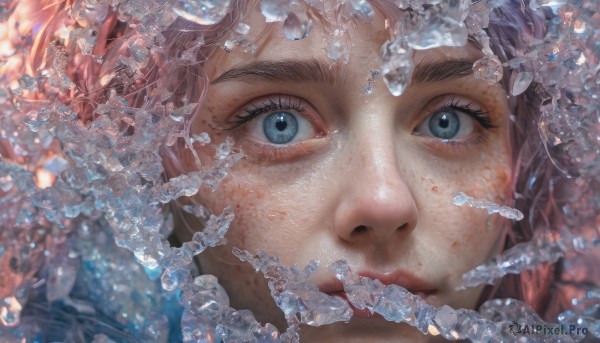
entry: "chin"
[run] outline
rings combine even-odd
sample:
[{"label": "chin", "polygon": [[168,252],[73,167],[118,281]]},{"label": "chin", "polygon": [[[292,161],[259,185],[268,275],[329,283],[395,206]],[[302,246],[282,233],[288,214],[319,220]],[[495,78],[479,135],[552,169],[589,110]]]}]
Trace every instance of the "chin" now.
[{"label": "chin", "polygon": [[323,343],[334,342],[357,343],[412,343],[447,342],[441,337],[437,337],[422,334],[419,330],[404,323],[400,323],[388,322],[381,318],[357,319],[353,319],[347,323],[340,323],[319,327],[314,327],[302,326],[300,333],[302,343],[316,342]]}]

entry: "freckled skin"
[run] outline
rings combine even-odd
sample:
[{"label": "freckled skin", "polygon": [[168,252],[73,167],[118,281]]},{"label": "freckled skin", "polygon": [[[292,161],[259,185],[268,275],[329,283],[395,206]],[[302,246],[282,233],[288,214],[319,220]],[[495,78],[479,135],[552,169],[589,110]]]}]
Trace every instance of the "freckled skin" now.
[{"label": "freckled skin", "polygon": [[[312,259],[320,260],[322,267],[313,279],[317,285],[334,277],[326,267],[337,259],[345,259],[354,270],[384,273],[399,269],[409,271],[436,288],[427,301],[436,306],[447,304],[455,308],[474,308],[481,291],[481,287],[459,292],[454,290],[464,273],[498,253],[501,246],[502,224],[490,230],[486,211],[452,205],[452,193],[462,191],[474,197],[502,203],[507,193],[510,181],[507,108],[505,94],[499,85],[490,86],[472,78],[432,83],[409,89],[400,97],[391,96],[380,77],[375,80],[373,95],[361,94],[371,70],[376,70],[380,62],[377,53],[386,36],[383,32],[383,20],[379,14],[373,22],[350,28],[353,45],[344,83],[336,87],[316,84],[301,85],[271,82],[231,81],[209,87],[203,117],[212,120],[196,120],[192,132],[209,132],[215,146],[231,135],[247,156],[237,164],[216,192],[203,188],[195,198],[217,214],[230,204],[235,210],[235,219],[227,236],[228,243],[202,253],[197,260],[202,272],[216,275],[229,294],[232,306],[238,309],[251,309],[259,321],[275,323],[282,331],[286,326],[283,316],[270,296],[266,281],[247,264],[243,264],[231,254],[233,246],[255,252],[260,249],[279,257],[283,263],[304,266]],[[234,130],[220,130],[234,112],[255,98],[271,94],[288,94],[307,100],[322,119],[328,132],[299,144],[290,160],[279,154],[262,154],[257,145],[250,145],[247,127]],[[430,115],[424,109],[434,99],[447,95],[462,97],[480,104],[499,127],[489,131],[480,127],[472,134],[482,136],[476,143],[453,146],[434,138],[414,135],[414,128]],[[327,60],[323,49],[326,35],[316,22],[313,30],[306,40],[293,42],[285,40],[281,28],[275,24],[261,39],[257,55],[217,51],[206,64],[211,79],[236,65],[258,60],[318,58]],[[302,340],[308,342],[435,342],[439,338],[423,335],[410,326],[376,320],[353,319],[349,322],[316,328],[302,327]],[[478,58],[481,53],[471,48],[446,48],[416,52],[415,62],[455,58]],[[264,31],[264,19],[255,10],[244,19],[253,28],[251,34]],[[197,149],[204,165],[210,164],[215,150],[208,146]],[[180,240],[189,240],[190,234],[178,228]],[[182,159],[191,162],[189,151]],[[354,230],[363,225],[367,230]]]}]

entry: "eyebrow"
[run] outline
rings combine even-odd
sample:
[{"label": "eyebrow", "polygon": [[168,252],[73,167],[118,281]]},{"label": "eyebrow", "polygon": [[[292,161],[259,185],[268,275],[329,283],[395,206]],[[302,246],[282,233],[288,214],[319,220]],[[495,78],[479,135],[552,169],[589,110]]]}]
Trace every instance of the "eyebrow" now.
[{"label": "eyebrow", "polygon": [[432,62],[422,61],[414,67],[413,73],[410,84],[412,86],[424,83],[445,81],[457,79],[473,74],[473,60],[465,59],[447,59],[449,60],[444,60]]},{"label": "eyebrow", "polygon": [[259,61],[244,65],[234,67],[223,73],[209,84],[215,84],[233,80],[252,81],[257,80],[304,83],[308,82],[319,83],[324,83],[330,85],[335,85],[342,81],[344,77],[342,70],[335,65],[330,66],[323,62],[313,58],[314,59],[300,60],[266,61]]},{"label": "eyebrow", "polygon": [[[260,61],[234,67],[223,73],[210,83],[211,85],[223,82],[236,80],[249,82],[257,80],[284,82],[307,83],[324,83],[330,85],[336,85],[343,81],[344,77],[343,70],[335,65],[330,68],[327,64],[317,59],[302,60]],[[468,59],[448,59],[434,62],[424,61],[416,65],[412,74],[410,86],[424,83],[445,81],[464,77],[473,73],[473,61]]]}]

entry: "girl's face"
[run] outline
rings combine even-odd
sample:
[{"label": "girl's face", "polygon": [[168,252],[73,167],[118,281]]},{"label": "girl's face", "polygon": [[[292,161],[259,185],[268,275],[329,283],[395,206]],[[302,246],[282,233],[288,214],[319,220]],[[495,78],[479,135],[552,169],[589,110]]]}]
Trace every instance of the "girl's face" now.
[{"label": "girl's face", "polygon": [[[230,135],[247,156],[234,167],[229,178],[214,192],[202,188],[196,198],[216,213],[231,204],[236,216],[227,236],[228,244],[207,251],[197,258],[202,272],[216,275],[229,294],[233,308],[252,310],[259,321],[273,323],[285,330],[284,317],[271,299],[265,278],[232,255],[232,248],[237,247],[254,252],[259,249],[279,257],[283,263],[305,265],[312,259],[319,260],[321,267],[313,280],[323,291],[332,292],[342,289],[327,266],[336,260],[345,259],[354,271],[390,283],[395,283],[425,297],[428,302],[437,306],[447,304],[455,308],[474,308],[482,288],[455,291],[462,274],[498,253],[502,245],[502,227],[481,210],[454,206],[451,195],[460,190],[471,196],[502,203],[509,184],[508,113],[506,95],[499,84],[490,85],[473,77],[470,65],[482,55],[475,47],[441,48],[416,52],[412,58],[416,66],[410,85],[401,97],[392,97],[381,78],[374,78],[372,95],[363,93],[372,72],[381,66],[380,48],[387,38],[382,15],[378,14],[370,23],[357,23],[347,33],[350,50],[348,64],[327,59],[325,46],[332,37],[317,20],[306,40],[287,41],[281,25],[267,27],[261,14],[253,9],[243,20],[252,27],[249,39],[257,42],[257,54],[219,50],[204,64],[211,81],[203,110],[192,129],[194,133],[208,132],[216,145]],[[399,341],[397,337],[415,337],[411,341],[423,339],[417,331],[407,325],[386,322],[378,317],[355,316],[350,322],[316,328],[302,327],[301,336],[308,341]],[[197,147],[203,162],[209,165],[215,153],[212,147]]]}]

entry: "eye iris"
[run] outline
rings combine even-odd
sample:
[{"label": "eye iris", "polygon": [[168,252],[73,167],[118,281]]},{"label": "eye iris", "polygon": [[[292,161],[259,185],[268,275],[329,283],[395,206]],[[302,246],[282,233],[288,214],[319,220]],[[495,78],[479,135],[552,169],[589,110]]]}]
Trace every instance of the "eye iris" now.
[{"label": "eye iris", "polygon": [[450,139],[456,136],[459,131],[460,127],[460,123],[458,117],[455,112],[447,111],[437,113],[432,116],[429,122],[429,128],[432,134],[437,137],[443,139]]},{"label": "eye iris", "polygon": [[265,118],[263,124],[263,131],[266,137],[271,143],[278,144],[286,144],[293,140],[298,131],[298,121],[292,113],[286,112],[275,112]]}]

